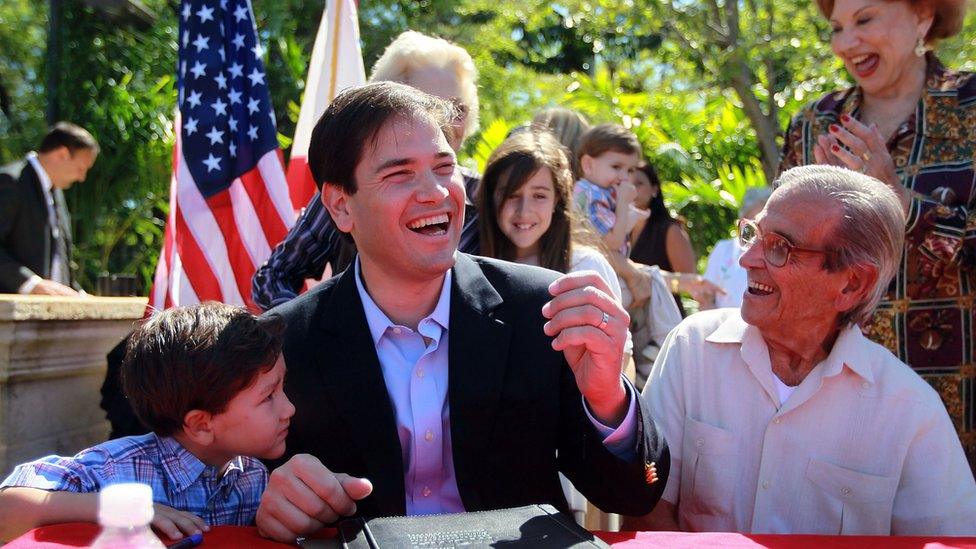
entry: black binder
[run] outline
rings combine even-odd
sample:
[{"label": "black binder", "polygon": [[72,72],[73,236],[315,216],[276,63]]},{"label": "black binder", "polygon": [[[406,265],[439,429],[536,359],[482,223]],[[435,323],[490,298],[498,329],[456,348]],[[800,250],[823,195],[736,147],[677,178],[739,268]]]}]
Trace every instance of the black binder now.
[{"label": "black binder", "polygon": [[339,524],[340,540],[344,548],[357,549],[421,548],[425,549],[484,548],[605,548],[610,547],[550,505],[532,505],[522,507],[490,511],[441,515],[347,520]]}]

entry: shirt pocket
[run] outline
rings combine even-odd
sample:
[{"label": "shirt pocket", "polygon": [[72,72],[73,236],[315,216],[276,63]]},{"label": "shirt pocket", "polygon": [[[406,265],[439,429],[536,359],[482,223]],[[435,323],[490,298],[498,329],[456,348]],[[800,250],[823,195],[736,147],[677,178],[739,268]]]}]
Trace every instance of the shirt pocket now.
[{"label": "shirt pocket", "polygon": [[812,458],[806,470],[806,476],[818,489],[812,496],[813,514],[820,517],[820,525],[824,533],[833,532],[843,534],[878,535],[889,535],[891,528],[891,518],[894,500],[899,481],[898,477],[887,477],[867,474]]},{"label": "shirt pocket", "polygon": [[[682,445],[682,462],[680,500],[680,505],[687,514],[725,519],[730,519],[737,475],[738,450],[735,433],[686,417]],[[689,523],[696,523],[700,521],[690,520]]]}]

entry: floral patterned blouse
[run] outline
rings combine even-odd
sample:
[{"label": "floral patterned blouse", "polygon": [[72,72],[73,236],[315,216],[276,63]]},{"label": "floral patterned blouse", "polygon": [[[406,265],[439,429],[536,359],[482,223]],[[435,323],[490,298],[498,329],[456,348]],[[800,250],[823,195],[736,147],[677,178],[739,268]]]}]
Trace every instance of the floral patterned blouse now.
[{"label": "floral patterned blouse", "polygon": [[[976,316],[973,303],[976,296],[976,120],[976,77],[971,73],[949,71],[929,53],[926,87],[914,113],[899,127],[887,145],[903,184],[913,192],[906,227],[905,251],[887,294],[864,331],[872,339],[884,345],[925,379],[939,392],[956,427],[971,464],[976,463],[976,431],[973,426],[976,409]],[[779,166],[780,172],[795,166],[814,163],[813,144],[842,113],[859,119],[863,91],[858,87],[828,94],[797,113],[789,126]]]}]

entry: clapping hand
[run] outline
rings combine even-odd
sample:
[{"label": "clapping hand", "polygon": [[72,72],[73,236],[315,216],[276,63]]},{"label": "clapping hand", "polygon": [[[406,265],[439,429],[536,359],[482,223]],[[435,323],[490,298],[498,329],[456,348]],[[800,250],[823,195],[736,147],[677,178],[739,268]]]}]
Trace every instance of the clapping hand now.
[{"label": "clapping hand", "polygon": [[889,153],[883,137],[875,124],[867,125],[845,114],[840,117],[841,125],[831,124],[828,129],[829,134],[819,136],[813,150],[817,163],[846,167],[873,177],[888,185],[900,199],[904,212],[908,212],[910,204],[910,193],[902,184],[896,172],[894,162]]}]

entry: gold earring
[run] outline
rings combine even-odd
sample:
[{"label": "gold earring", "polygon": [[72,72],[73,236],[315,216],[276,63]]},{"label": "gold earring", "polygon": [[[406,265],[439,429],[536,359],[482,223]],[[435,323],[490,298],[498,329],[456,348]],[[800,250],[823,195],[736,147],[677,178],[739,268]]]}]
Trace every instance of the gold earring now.
[{"label": "gold earring", "polygon": [[915,46],[914,51],[915,55],[919,57],[924,57],[928,49],[925,44],[924,37],[919,37]]}]

